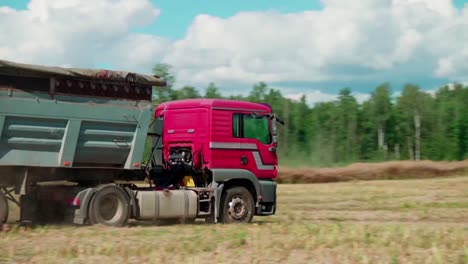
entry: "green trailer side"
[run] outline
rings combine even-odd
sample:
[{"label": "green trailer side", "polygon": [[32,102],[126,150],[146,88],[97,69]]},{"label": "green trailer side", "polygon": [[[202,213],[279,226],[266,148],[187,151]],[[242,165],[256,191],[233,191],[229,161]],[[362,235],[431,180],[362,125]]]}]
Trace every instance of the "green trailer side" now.
[{"label": "green trailer side", "polygon": [[[16,64],[0,60],[0,172],[16,168],[47,169],[62,168],[78,169],[83,168],[111,168],[125,170],[139,170],[143,155],[146,138],[152,115],[151,100],[152,86],[164,85],[163,81],[156,77],[119,72],[72,69]],[[0,173],[0,186],[4,185],[1,179],[8,173]]]},{"label": "green trailer side", "polygon": [[144,145],[152,112],[150,103],[141,103],[137,105],[113,103],[112,101],[97,103],[73,101],[70,97],[65,100],[55,99],[37,99],[34,92],[26,96],[17,96],[15,91],[10,97],[7,91],[1,90],[0,95],[0,166],[6,165],[13,166],[67,167],[113,167],[129,169],[134,169],[133,164],[141,162]]}]

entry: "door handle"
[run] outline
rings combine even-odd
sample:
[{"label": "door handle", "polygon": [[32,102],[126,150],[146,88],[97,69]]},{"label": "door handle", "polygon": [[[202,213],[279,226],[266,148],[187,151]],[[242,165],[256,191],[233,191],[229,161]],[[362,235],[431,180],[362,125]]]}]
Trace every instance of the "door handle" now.
[{"label": "door handle", "polygon": [[248,160],[246,156],[241,156],[240,161],[241,164],[247,164],[247,163]]}]

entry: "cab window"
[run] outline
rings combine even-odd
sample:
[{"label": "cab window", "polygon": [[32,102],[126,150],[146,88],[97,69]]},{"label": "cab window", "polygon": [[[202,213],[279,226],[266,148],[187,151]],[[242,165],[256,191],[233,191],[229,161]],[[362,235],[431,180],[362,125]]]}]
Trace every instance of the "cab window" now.
[{"label": "cab window", "polygon": [[271,137],[269,129],[269,119],[265,116],[257,116],[249,114],[233,114],[233,130],[232,130],[234,138],[251,138],[259,140],[262,144],[271,144]]}]

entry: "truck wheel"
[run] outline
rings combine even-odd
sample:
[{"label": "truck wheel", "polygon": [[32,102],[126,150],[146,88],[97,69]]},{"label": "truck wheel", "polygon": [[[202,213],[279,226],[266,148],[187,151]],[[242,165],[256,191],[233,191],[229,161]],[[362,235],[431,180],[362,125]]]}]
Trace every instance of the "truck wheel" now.
[{"label": "truck wheel", "polygon": [[0,225],[1,225],[6,222],[8,218],[9,212],[8,202],[3,192],[0,191]]},{"label": "truck wheel", "polygon": [[239,186],[227,189],[223,194],[222,199],[221,219],[222,223],[248,223],[252,221],[254,210],[254,202],[253,198],[251,194],[246,188]]},{"label": "truck wheel", "polygon": [[126,225],[129,219],[130,215],[130,208],[129,199],[126,193],[119,187],[110,185],[98,190],[92,199],[90,203],[89,211],[90,221],[91,224],[100,224],[108,226],[120,227]]}]

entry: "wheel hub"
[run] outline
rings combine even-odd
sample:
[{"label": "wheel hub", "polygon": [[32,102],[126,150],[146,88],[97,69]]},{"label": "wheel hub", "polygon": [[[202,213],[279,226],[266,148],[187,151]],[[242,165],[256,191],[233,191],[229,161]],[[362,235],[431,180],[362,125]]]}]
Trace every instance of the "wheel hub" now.
[{"label": "wheel hub", "polygon": [[242,198],[243,197],[233,197],[229,203],[229,207],[228,211],[230,216],[234,219],[239,220],[245,218],[248,212],[245,202]]},{"label": "wheel hub", "polygon": [[114,195],[107,195],[100,203],[99,209],[102,218],[106,221],[110,221],[115,219],[113,218],[118,218],[122,210],[122,205],[118,198]]}]

